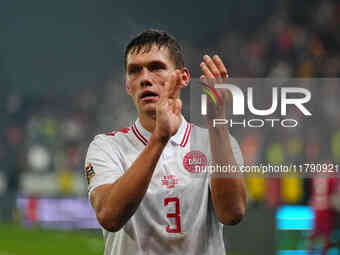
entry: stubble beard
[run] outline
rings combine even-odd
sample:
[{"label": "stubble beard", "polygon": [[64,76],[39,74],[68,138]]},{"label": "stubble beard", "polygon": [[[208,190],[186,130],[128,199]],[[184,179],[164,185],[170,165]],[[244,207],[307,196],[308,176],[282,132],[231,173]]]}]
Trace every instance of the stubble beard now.
[{"label": "stubble beard", "polygon": [[142,114],[144,115],[155,121],[156,119],[156,107],[153,108],[155,109],[150,109],[138,112],[140,113],[138,114]]}]

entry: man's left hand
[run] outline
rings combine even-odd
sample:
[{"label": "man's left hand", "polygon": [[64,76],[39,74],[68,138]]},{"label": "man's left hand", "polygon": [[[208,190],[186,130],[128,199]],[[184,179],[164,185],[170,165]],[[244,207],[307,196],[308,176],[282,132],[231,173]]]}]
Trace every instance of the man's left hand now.
[{"label": "man's left hand", "polygon": [[200,65],[201,69],[203,73],[200,78],[203,88],[213,91],[214,97],[217,97],[215,102],[209,99],[207,103],[207,115],[206,115],[208,123],[215,119],[225,119],[227,114],[227,107],[231,104],[232,98],[229,89],[216,89],[214,84],[221,84],[226,82],[229,77],[228,71],[220,57],[218,55],[214,55],[212,59],[209,55],[204,55],[203,60]]}]

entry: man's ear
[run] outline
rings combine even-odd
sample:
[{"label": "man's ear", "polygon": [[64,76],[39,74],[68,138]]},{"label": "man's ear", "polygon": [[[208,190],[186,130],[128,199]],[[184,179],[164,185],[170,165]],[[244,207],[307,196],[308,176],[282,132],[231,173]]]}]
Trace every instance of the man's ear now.
[{"label": "man's ear", "polygon": [[126,81],[126,78],[124,82],[125,84],[125,88],[126,92],[130,97],[131,95],[131,89]]},{"label": "man's ear", "polygon": [[183,88],[187,86],[189,84],[190,80],[190,73],[188,68],[184,67],[183,69],[182,67],[181,74],[181,88]]},{"label": "man's ear", "polygon": [[130,90],[128,86],[127,85],[126,83],[125,86],[126,92],[130,97],[131,95],[130,94]]}]

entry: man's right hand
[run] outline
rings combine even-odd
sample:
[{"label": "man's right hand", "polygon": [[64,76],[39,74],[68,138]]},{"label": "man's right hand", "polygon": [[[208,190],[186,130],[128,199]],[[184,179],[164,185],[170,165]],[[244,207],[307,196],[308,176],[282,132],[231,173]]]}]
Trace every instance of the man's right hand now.
[{"label": "man's right hand", "polygon": [[175,70],[170,76],[169,80],[164,84],[164,90],[160,97],[160,98],[156,107],[156,124],[155,129],[152,135],[162,141],[167,142],[177,131],[181,124],[182,118],[181,116],[182,102],[179,97],[179,92],[182,84],[181,77],[181,70]]}]

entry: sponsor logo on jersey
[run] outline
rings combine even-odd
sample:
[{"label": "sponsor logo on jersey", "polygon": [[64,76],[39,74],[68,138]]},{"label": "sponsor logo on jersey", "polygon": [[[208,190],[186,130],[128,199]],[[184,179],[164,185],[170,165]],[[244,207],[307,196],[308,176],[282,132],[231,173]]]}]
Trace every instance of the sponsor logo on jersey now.
[{"label": "sponsor logo on jersey", "polygon": [[177,183],[178,185],[178,178],[174,175],[166,175],[168,176],[163,176],[161,179],[161,184],[165,186],[170,189],[170,188],[174,188]]},{"label": "sponsor logo on jersey", "polygon": [[195,150],[187,153],[184,157],[183,161],[183,165],[186,170],[191,173],[198,173],[197,169],[204,169],[204,168],[207,164],[207,158],[204,153],[200,152],[202,151]]},{"label": "sponsor logo on jersey", "polygon": [[91,178],[95,176],[95,172],[91,163],[90,163],[86,166],[85,171],[85,172],[88,182],[89,185]]}]

